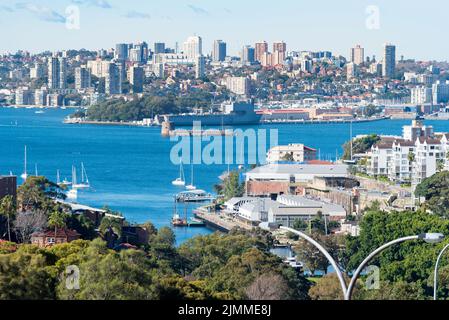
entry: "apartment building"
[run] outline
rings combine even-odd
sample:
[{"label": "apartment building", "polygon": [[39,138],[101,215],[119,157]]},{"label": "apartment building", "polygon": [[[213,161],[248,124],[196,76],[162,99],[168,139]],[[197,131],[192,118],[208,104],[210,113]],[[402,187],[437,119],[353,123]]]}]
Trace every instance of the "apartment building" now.
[{"label": "apartment building", "polygon": [[437,173],[442,168],[439,168],[441,162],[444,166],[445,155],[442,148],[441,141],[435,138],[418,138],[416,142],[415,160],[413,164],[412,175],[412,185],[416,186],[416,185],[420,184],[423,180]]},{"label": "apartment building", "polygon": [[415,150],[415,144],[413,141],[401,140],[395,140],[392,145],[392,152],[390,160],[388,164],[388,176],[391,181],[400,182],[410,182],[412,174],[412,166],[414,158]]}]

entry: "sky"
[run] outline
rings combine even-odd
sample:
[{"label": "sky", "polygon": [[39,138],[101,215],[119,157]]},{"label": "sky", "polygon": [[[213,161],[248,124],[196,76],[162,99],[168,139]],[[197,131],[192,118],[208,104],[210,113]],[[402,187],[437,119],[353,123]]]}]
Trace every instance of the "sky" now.
[{"label": "sky", "polygon": [[84,48],[93,50],[115,47],[115,43],[146,41],[151,44],[156,41],[166,42],[167,46],[174,48],[177,41],[181,45],[189,35],[202,36],[205,53],[211,52],[214,39],[222,39],[228,43],[228,54],[237,55],[243,46],[263,40],[270,42],[283,40],[288,44],[288,50],[328,50],[338,55],[348,56],[350,48],[358,44],[365,48],[365,54],[381,56],[383,44],[387,42],[397,45],[398,56],[420,60],[449,61],[449,41],[447,41],[449,0],[428,0],[424,2],[405,0],[276,0],[125,0],[0,0],[0,53],[24,50],[32,52],[53,51]]}]

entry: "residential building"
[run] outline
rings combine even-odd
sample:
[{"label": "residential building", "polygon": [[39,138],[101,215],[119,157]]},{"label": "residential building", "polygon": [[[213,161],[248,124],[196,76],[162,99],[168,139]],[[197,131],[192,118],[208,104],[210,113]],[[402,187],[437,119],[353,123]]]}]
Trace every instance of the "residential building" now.
[{"label": "residential building", "polygon": [[389,164],[392,158],[393,154],[392,148],[394,140],[392,141],[387,140],[387,141],[384,140],[374,145],[371,149],[370,155],[370,159],[368,163],[367,172],[370,176],[388,176]]},{"label": "residential building", "polygon": [[34,103],[34,99],[33,92],[27,87],[21,87],[17,89],[15,93],[15,101],[16,105],[33,105]]},{"label": "residential building", "polygon": [[349,80],[356,77],[357,75],[357,65],[353,62],[349,62],[346,67],[347,71],[347,79]]},{"label": "residential building", "polygon": [[160,54],[164,54],[166,50],[166,46],[165,43],[161,42],[155,42],[154,45],[154,53],[155,55]]},{"label": "residential building", "polygon": [[198,36],[194,36],[190,37],[184,42],[183,51],[189,60],[193,61],[197,61],[198,58],[203,55],[202,50],[202,38]]},{"label": "residential building", "polygon": [[38,79],[44,77],[45,73],[45,68],[43,64],[39,63],[35,63],[34,67],[30,68],[30,79]]},{"label": "residential building", "polygon": [[438,81],[432,86],[433,96],[433,103],[435,104],[448,103],[449,101],[449,79],[445,82]]},{"label": "residential building", "polygon": [[58,57],[56,55],[48,59],[48,85],[50,89],[65,89],[67,85],[67,71],[66,58]]},{"label": "residential building", "polygon": [[432,90],[433,89],[425,86],[417,86],[419,87],[412,88],[411,91],[411,103],[414,104],[418,104],[416,105],[423,104],[432,103],[433,99]]},{"label": "residential building", "polygon": [[206,60],[204,56],[201,55],[196,58],[195,73],[197,79],[203,78],[205,76],[206,66]]},{"label": "residential building", "polygon": [[356,65],[358,66],[359,65],[363,64],[365,60],[364,47],[363,49],[360,45],[356,45],[356,47],[355,48],[351,48],[350,57],[350,61]]},{"label": "residential building", "polygon": [[254,62],[255,62],[255,50],[253,47],[249,46],[244,46],[242,51],[242,55],[241,60],[242,58],[242,63],[246,64],[250,64]]},{"label": "residential building", "polygon": [[433,138],[426,137],[421,137],[417,139],[416,143],[415,160],[413,164],[412,175],[412,185],[416,186],[422,182],[423,180],[432,176],[438,172],[439,161],[444,164],[446,157],[442,146],[440,140]]},{"label": "residential building", "polygon": [[382,69],[383,70],[382,74],[384,78],[393,78],[395,74],[396,70],[396,46],[395,46],[391,44],[385,44],[384,47]]},{"label": "residential building", "polygon": [[224,62],[227,55],[227,43],[221,40],[216,40],[214,43],[212,58],[214,62]]},{"label": "residential building", "polygon": [[86,89],[91,87],[91,73],[89,69],[85,66],[82,66],[75,69],[75,88],[78,90]]},{"label": "residential building", "polygon": [[292,158],[294,162],[302,163],[307,162],[312,160],[316,160],[317,154],[317,150],[306,146],[303,144],[290,144],[285,146],[277,146],[272,148],[268,151],[267,158],[267,163],[275,163],[285,161],[287,157]]},{"label": "residential building", "polygon": [[165,78],[165,67],[164,63],[157,63],[153,64],[153,71],[154,75],[158,78]]},{"label": "residential building", "polygon": [[109,95],[117,94],[121,94],[121,89],[120,91],[121,86],[120,79],[120,74],[118,66],[114,63],[112,62],[107,62],[105,66],[106,67],[104,71],[105,75],[105,93]]},{"label": "residential building", "polygon": [[415,151],[415,144],[413,141],[407,140],[398,139],[393,142],[392,149],[391,159],[388,165],[388,176],[391,181],[402,183],[411,182],[412,174],[412,167]]},{"label": "residential building", "polygon": [[434,135],[434,130],[433,126],[425,126],[422,121],[417,120],[413,120],[412,125],[408,126],[403,126],[403,139],[406,140],[415,142],[418,138],[422,137],[426,138],[435,136]]},{"label": "residential building", "polygon": [[43,232],[36,232],[31,235],[31,243],[40,247],[40,248],[44,248],[54,246],[52,245],[67,243],[80,239],[81,235],[77,232],[73,230],[62,228],[54,230],[55,229],[49,229]]},{"label": "residential building", "polygon": [[259,42],[255,44],[255,60],[261,63],[262,63],[262,59],[264,55],[268,53],[268,43],[264,41],[263,42]]},{"label": "residential building", "polygon": [[46,88],[40,88],[42,89],[37,89],[35,90],[34,99],[34,104],[38,106],[46,106],[47,104],[47,98],[48,92]]},{"label": "residential building", "polygon": [[125,43],[121,43],[116,45],[115,54],[114,56],[116,60],[127,61],[129,58],[129,45]]},{"label": "residential building", "polygon": [[250,80],[246,77],[230,77],[226,78],[226,88],[233,93],[237,95],[248,96],[249,96],[250,92]]},{"label": "residential building", "polygon": [[128,71],[128,79],[133,93],[143,93],[144,79],[144,70],[142,67],[136,66],[131,66]]}]

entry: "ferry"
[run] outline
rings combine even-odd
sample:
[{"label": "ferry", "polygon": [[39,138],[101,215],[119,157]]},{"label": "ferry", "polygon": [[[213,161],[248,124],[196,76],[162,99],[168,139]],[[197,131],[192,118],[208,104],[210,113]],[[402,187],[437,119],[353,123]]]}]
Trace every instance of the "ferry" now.
[{"label": "ferry", "polygon": [[202,202],[213,201],[217,198],[203,190],[192,190],[188,191],[182,192],[177,195],[176,196],[176,201],[179,202]]}]

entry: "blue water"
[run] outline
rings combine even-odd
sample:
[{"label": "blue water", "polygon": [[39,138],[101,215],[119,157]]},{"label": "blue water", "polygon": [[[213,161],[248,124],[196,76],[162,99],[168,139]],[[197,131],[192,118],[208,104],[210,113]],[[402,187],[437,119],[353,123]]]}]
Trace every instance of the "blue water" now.
[{"label": "blue water", "polygon": [[[173,196],[181,190],[171,185],[171,181],[178,177],[178,166],[171,163],[169,154],[174,142],[160,136],[160,128],[78,125],[64,125],[62,121],[72,110],[46,110],[44,114],[36,114],[34,109],[22,109],[0,108],[0,174],[9,174],[10,171],[19,176],[23,171],[24,145],[28,146],[28,173],[33,173],[36,163],[40,174],[56,181],[56,170],[61,170],[61,178],[71,178],[71,166],[84,162],[93,190],[80,192],[77,202],[97,207],[108,206],[123,213],[129,221],[139,223],[151,221],[158,227],[169,226],[173,211]],[[321,125],[263,125],[262,129],[279,129],[279,140],[280,144],[295,143],[302,143],[320,150],[322,159],[335,159],[337,150],[341,156],[341,145],[349,139],[349,124],[323,124]],[[354,135],[370,133],[401,135],[403,125],[409,124],[409,121],[382,121],[378,122],[354,124]],[[227,170],[227,165],[203,165],[195,168],[195,185],[210,192],[218,181],[218,176]],[[192,236],[213,232],[205,228],[174,229],[180,244]],[[449,131],[449,121],[428,121],[438,131]],[[186,166],[186,180],[190,182],[190,169]]]}]

